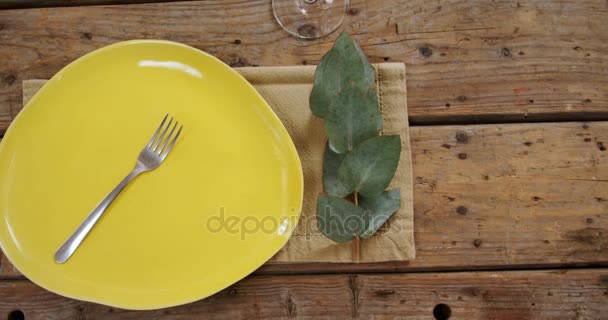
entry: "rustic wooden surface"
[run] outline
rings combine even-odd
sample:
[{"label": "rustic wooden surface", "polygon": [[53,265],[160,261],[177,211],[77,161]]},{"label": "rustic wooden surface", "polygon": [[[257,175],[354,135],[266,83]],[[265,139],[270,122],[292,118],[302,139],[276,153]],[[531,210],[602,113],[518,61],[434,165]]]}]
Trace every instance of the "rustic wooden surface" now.
[{"label": "rustic wooden surface", "polygon": [[[451,308],[451,319],[607,319],[608,307],[608,121],[608,62],[608,3],[604,0],[559,1],[409,0],[370,1],[354,0],[342,27],[356,39],[372,62],[397,61],[406,62],[415,184],[415,230],[417,257],[415,261],[374,264],[295,264],[265,265],[252,276],[210,298],[186,306],[150,312],[133,312],[67,299],[48,292],[23,279],[0,252],[0,318],[19,319],[22,311],[26,319],[173,319],[223,318],[406,319],[446,319],[446,307],[432,310],[442,302]],[[21,80],[50,77],[69,62],[90,51],[118,41],[136,38],[157,38],[178,41],[205,50],[233,66],[316,64],[338,35],[306,42],[289,36],[273,20],[270,0],[197,1],[106,6],[89,6],[98,3],[160,2],[165,0],[0,0],[0,8],[59,6],[41,9],[0,10],[0,137],[21,108]]]},{"label": "rustic wooden surface", "polygon": [[[106,5],[125,4],[145,3],[168,2],[179,1],[177,0],[0,0],[0,9],[16,9],[31,8],[52,7],[75,6]],[[181,1],[197,1],[195,0],[178,0]]]},{"label": "rustic wooden surface", "polygon": [[[414,194],[416,257],[414,261],[377,264],[278,264],[264,266],[259,273],[309,273],[417,270],[456,270],[522,268],[534,266],[595,265],[608,266],[608,150],[608,122],[577,123],[562,123],[449,126],[413,127],[411,133],[415,183]],[[17,271],[4,260],[0,277],[14,277]]]},{"label": "rustic wooden surface", "polygon": [[552,271],[445,273],[352,275],[252,276],[207,299],[184,306],[154,311],[126,311],[113,308],[64,298],[44,290],[25,280],[0,281],[0,314],[8,314],[14,310],[21,310],[27,319],[132,319],[292,319],[296,318],[305,319],[438,319],[445,320],[448,307],[452,316],[448,319],[552,319],[605,319],[608,312],[608,270],[581,269],[573,271],[558,270]]},{"label": "rustic wooden surface", "polygon": [[[408,67],[408,99],[411,123],[442,123],[608,119],[608,16],[608,3],[604,0],[558,1],[490,1],[482,0],[460,1],[440,1],[410,0],[372,1],[354,0],[342,27],[355,38],[372,61],[404,61]],[[21,93],[20,84],[23,79],[48,78],[69,62],[90,51],[117,41],[140,38],[157,38],[179,41],[207,51],[233,66],[315,64],[330,47],[338,34],[312,41],[297,40],[281,29],[275,21],[271,9],[271,0],[242,1],[238,0],[222,1],[217,0],[110,6],[94,6],[0,11],[0,129],[4,129],[20,109]]]}]

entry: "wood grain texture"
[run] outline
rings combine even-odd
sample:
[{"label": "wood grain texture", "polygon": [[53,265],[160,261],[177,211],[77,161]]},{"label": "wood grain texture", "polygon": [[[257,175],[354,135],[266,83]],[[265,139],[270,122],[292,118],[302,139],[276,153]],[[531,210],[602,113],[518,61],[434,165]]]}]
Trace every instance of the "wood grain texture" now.
[{"label": "wood grain texture", "polygon": [[77,6],[104,5],[130,4],[139,3],[154,3],[163,2],[186,1],[196,1],[194,0],[0,0],[0,9],[18,9],[31,8],[54,7]]},{"label": "wood grain texture", "polygon": [[183,306],[153,311],[127,311],[90,303],[86,303],[61,297],[38,287],[26,280],[0,281],[0,318],[15,310],[22,310],[27,320],[83,319],[269,319],[448,319],[433,316],[433,311],[438,304],[444,304],[451,309],[451,319],[590,319],[604,319],[608,311],[608,270],[582,270],[566,271],[445,273],[411,274],[288,276],[251,276],[207,299]]},{"label": "wood grain texture", "polygon": [[590,264],[608,266],[608,179],[608,122],[592,122],[588,123],[565,123],[411,127],[413,160],[416,259],[410,262],[350,265],[265,265],[259,272],[354,272],[388,270],[457,270],[481,268],[517,268]]},{"label": "wood grain texture", "polygon": [[[395,262],[372,264],[267,264],[257,272],[271,274],[385,271],[502,269],[549,266],[608,265],[608,141],[608,122],[586,123],[558,123],[412,127],[411,132],[413,159],[416,259],[410,262]],[[0,276],[6,278],[19,277],[15,269],[4,259]]]},{"label": "wood grain texture", "polygon": [[[372,62],[401,61],[407,63],[408,99],[410,120],[413,124],[430,123],[460,123],[555,120],[608,119],[608,3],[603,0],[557,1],[523,0],[519,1],[411,0],[370,1],[353,0],[341,30],[347,30],[361,46]],[[223,1],[216,0],[111,6],[94,6],[0,11],[0,129],[5,129],[20,109],[21,93],[20,82],[25,79],[48,78],[74,59],[97,48],[123,40],[141,38],[164,39],[182,42],[209,52],[232,66],[315,64],[331,46],[339,32],[315,41],[298,40],[282,30],[273,18],[270,0],[243,1],[239,0]]]}]

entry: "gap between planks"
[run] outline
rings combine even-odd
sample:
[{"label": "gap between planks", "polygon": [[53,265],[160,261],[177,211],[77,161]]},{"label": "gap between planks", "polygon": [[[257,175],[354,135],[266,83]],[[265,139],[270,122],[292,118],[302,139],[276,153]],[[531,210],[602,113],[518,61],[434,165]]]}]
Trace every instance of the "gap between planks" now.
[{"label": "gap between planks", "polygon": [[[430,274],[444,274],[477,273],[481,274],[488,273],[492,273],[532,271],[536,272],[590,270],[608,270],[608,262],[552,265],[533,265],[491,266],[464,268],[460,267],[450,268],[427,268],[399,269],[391,270],[391,268],[381,269],[383,262],[378,263],[369,263],[369,265],[378,265],[369,269],[349,269],[349,264],[341,263],[329,267],[324,263],[308,263],[311,265],[317,265],[318,270],[308,271],[266,271],[264,265],[255,271],[248,276],[261,277],[284,276],[295,276],[336,275],[379,275],[400,274],[407,275]],[[26,276],[20,275],[0,276],[0,281],[4,282],[15,281],[30,281]]]}]

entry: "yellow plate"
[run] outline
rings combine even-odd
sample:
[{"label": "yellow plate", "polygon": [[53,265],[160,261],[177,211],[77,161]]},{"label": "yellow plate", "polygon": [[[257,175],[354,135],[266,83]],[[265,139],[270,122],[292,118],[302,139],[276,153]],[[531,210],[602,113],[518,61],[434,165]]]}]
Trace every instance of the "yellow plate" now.
[{"label": "yellow plate", "polygon": [[[196,49],[174,42],[137,40],[115,44],[86,55],[58,72],[35,96],[12,123],[0,145],[0,242],[2,250],[18,270],[38,285],[61,295],[128,309],[152,309],[183,304],[209,296],[241,279],[267,261],[286,243],[298,219],[302,201],[303,183],[301,166],[294,146],[281,122],[253,87],[234,71],[217,59]],[[137,156],[166,113],[174,115],[184,126],[184,131],[166,160],[158,169],[140,176],[121,193],[69,261],[62,265],[54,263],[53,254],[97,204],[134,166]]]}]

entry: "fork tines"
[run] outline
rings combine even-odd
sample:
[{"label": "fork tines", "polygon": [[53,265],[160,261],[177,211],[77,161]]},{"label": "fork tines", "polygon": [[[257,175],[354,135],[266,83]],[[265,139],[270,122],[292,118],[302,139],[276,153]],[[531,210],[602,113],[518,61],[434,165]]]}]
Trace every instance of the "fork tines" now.
[{"label": "fork tines", "polygon": [[[166,114],[158,128],[149,142],[146,147],[153,151],[155,154],[159,155],[161,159],[164,159],[173,146],[180,134],[183,127],[181,124],[174,137],[173,135],[179,123],[178,121],[175,121],[168,135],[166,135],[173,122],[174,118],[173,116],[165,127],[165,123],[169,115],[170,114]],[[159,135],[162,130],[162,132],[159,137]]]}]

